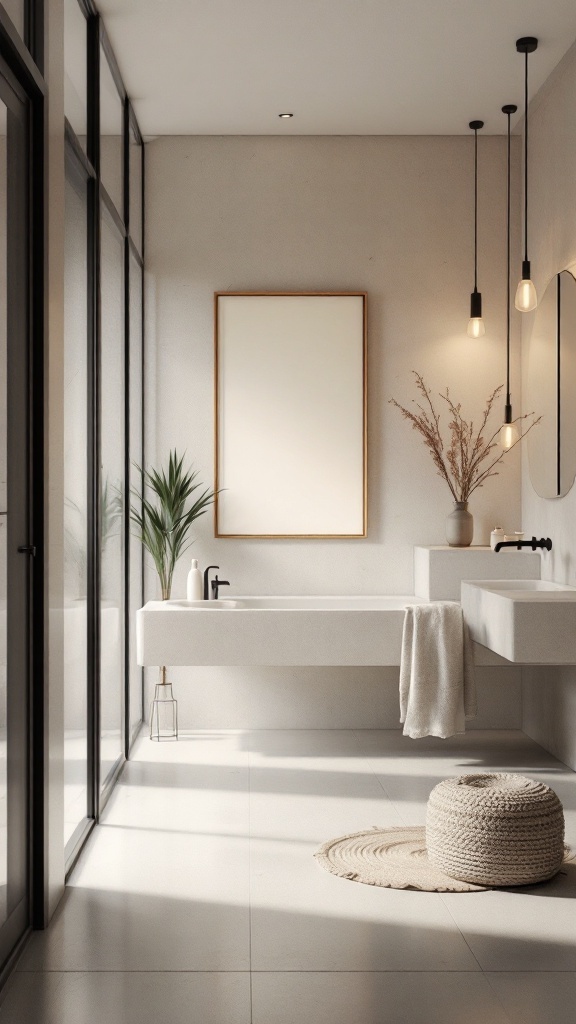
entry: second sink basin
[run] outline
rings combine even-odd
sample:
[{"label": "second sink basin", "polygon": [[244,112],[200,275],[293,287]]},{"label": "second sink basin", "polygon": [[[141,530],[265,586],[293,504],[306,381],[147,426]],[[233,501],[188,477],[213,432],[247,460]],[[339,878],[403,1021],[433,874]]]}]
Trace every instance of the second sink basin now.
[{"label": "second sink basin", "polygon": [[523,664],[576,664],[576,588],[540,580],[486,580],[461,583],[462,608],[471,633],[472,639],[512,662]]}]

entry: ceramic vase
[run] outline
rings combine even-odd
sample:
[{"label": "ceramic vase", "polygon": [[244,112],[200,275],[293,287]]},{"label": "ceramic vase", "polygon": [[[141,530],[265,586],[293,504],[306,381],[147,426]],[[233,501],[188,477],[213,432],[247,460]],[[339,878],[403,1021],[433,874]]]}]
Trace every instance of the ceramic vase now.
[{"label": "ceramic vase", "polygon": [[473,538],[474,526],[472,514],[468,510],[468,502],[460,501],[454,502],[454,510],[446,517],[446,539],[449,546],[460,547],[465,547],[470,546]]}]

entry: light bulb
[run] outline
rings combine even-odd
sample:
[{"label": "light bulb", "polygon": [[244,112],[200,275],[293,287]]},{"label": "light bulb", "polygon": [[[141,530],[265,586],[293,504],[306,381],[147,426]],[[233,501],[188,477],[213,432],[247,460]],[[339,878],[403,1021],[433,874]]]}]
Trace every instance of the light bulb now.
[{"label": "light bulb", "polygon": [[533,282],[529,279],[523,278],[518,285],[515,298],[515,306],[519,311],[526,312],[532,311],[536,308],[538,303],[536,290]]},{"label": "light bulb", "polygon": [[482,317],[471,317],[468,322],[467,333],[470,338],[478,338],[485,335],[485,325]]},{"label": "light bulb", "polygon": [[503,449],[506,450],[510,449],[519,439],[519,432],[515,423],[504,423],[500,430],[500,444]]}]

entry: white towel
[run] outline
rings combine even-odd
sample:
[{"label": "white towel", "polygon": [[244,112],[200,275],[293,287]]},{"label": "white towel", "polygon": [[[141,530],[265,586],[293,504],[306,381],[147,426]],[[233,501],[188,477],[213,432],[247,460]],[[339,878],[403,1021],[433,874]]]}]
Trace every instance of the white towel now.
[{"label": "white towel", "polygon": [[468,629],[464,621],[461,606],[455,602],[435,602],[430,604],[407,606],[404,623],[400,671],[400,720],[404,725],[403,734],[417,739],[429,735],[445,738],[465,731],[465,721],[475,717],[477,712],[473,654]]}]

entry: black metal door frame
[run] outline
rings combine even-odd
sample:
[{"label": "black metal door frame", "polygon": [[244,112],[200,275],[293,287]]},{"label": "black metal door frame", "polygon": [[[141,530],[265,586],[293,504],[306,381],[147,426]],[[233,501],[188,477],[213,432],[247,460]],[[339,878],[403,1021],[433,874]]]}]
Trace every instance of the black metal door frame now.
[{"label": "black metal door frame", "polygon": [[[16,597],[16,614],[25,639],[24,703],[11,726],[23,734],[18,769],[26,775],[25,798],[11,811],[25,845],[24,866],[26,895],[10,916],[4,940],[0,944],[0,985],[9,971],[30,927],[43,927],[46,916],[48,778],[46,697],[47,679],[47,557],[45,509],[47,384],[45,369],[47,346],[46,159],[45,83],[39,68],[0,6],[0,90],[4,103],[11,95],[17,98],[24,122],[17,168],[10,168],[13,181],[15,171],[22,176],[15,188],[9,182],[9,241],[15,263],[8,283],[11,296],[26,314],[9,314],[8,335],[13,357],[18,348],[20,388],[25,391],[15,406],[16,395],[11,395],[9,416],[20,418],[20,429],[27,442],[21,463],[18,487],[26,493],[25,510],[18,523],[8,527],[9,555],[18,577],[18,564],[24,583]],[[41,66],[42,4],[34,4],[35,19],[27,18],[27,32],[36,59]],[[16,627],[11,619],[10,632]]]}]

